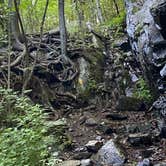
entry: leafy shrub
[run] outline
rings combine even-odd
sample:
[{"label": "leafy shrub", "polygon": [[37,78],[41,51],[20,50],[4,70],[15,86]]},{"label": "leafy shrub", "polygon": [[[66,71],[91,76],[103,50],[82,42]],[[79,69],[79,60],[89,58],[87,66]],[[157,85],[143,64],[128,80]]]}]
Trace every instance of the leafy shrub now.
[{"label": "leafy shrub", "polygon": [[117,27],[121,26],[125,23],[126,13],[125,11],[121,11],[119,15],[115,17],[113,17],[109,23],[109,26],[112,27]]},{"label": "leafy shrub", "polygon": [[0,118],[1,122],[0,135],[0,166],[37,166],[44,165],[48,156],[47,144],[50,138],[46,136],[47,129],[44,125],[43,109],[38,105],[32,104],[30,100],[26,97],[19,97],[17,93],[0,88]]},{"label": "leafy shrub", "polygon": [[90,78],[87,83],[87,85],[86,90],[90,93],[94,93],[97,89],[97,84],[96,80],[95,80],[92,78]]},{"label": "leafy shrub", "polygon": [[141,78],[141,80],[140,78],[136,84],[135,90],[134,91],[134,95],[133,93],[134,97],[135,97],[139,99],[144,100],[144,101],[149,103],[150,102],[151,102],[153,98],[150,90],[147,84],[143,78]]}]

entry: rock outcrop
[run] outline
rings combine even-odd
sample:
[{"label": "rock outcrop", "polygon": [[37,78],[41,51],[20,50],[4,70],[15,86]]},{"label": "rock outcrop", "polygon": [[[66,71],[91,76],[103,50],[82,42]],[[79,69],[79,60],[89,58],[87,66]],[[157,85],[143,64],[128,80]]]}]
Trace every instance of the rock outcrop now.
[{"label": "rock outcrop", "polygon": [[127,12],[127,32],[129,36],[130,41],[132,50],[138,62],[140,63],[143,70],[144,71],[144,75],[149,82],[150,86],[157,90],[157,89],[161,92],[165,92],[165,86],[166,86],[164,81],[166,74],[166,63],[165,65],[166,59],[166,40],[165,42],[166,36],[166,24],[165,20],[166,16],[166,0],[147,0],[141,1],[139,0],[135,1],[125,0]]},{"label": "rock outcrop", "polygon": [[127,32],[129,37],[132,50],[134,55],[137,60],[141,65],[144,76],[148,82],[155,95],[160,96],[157,100],[153,105],[154,110],[157,110],[158,114],[157,118],[160,118],[160,124],[158,124],[161,132],[160,135],[165,138],[166,122],[165,117],[165,113],[166,103],[164,102],[166,99],[166,84],[165,80],[166,76],[166,21],[165,23],[166,15],[166,0],[147,0],[141,1],[139,0],[135,1],[125,0],[127,15]]}]

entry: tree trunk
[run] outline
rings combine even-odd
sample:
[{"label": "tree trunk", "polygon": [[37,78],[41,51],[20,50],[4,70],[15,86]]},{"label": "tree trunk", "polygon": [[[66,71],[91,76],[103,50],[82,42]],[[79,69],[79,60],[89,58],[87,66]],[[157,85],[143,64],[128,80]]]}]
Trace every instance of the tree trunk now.
[{"label": "tree trunk", "polygon": [[94,3],[93,4],[93,0],[89,0],[89,5],[88,3],[89,7],[90,11],[91,11],[90,16],[89,20],[90,19],[89,21],[95,24],[96,23],[96,19],[97,15],[96,16],[96,11],[95,7],[96,7]]},{"label": "tree trunk", "polygon": [[84,23],[83,25],[84,17],[84,13],[82,9],[82,5],[81,2],[80,2],[77,0],[74,1],[75,5],[75,8],[77,13],[78,21],[78,26],[79,28],[78,29],[80,33],[79,36],[84,34]]},{"label": "tree trunk", "polygon": [[81,13],[78,7],[78,0],[76,0],[75,3],[75,8],[77,13],[79,25],[79,27],[82,27],[82,22]]},{"label": "tree trunk", "polygon": [[13,11],[14,7],[14,2],[13,0],[9,0],[8,3],[9,8],[10,10],[9,14],[10,20],[8,29],[9,27],[10,29],[10,33],[12,41],[12,43],[13,47],[17,49],[22,50],[23,48],[22,44],[19,42],[22,40],[22,36],[20,30],[18,18],[16,11]]},{"label": "tree trunk", "polygon": [[99,23],[103,23],[103,19],[101,7],[100,2],[100,0],[96,0],[97,14],[97,18],[98,16]]},{"label": "tree trunk", "polygon": [[5,29],[6,19],[4,19],[4,15],[3,14],[5,9],[4,8],[4,0],[0,0],[0,27],[1,25],[3,32]]},{"label": "tree trunk", "polygon": [[65,22],[64,9],[64,0],[58,0],[59,16],[59,25],[60,31],[61,47],[61,52],[62,58],[63,56],[66,60],[65,56],[66,58],[67,52],[67,35]]}]

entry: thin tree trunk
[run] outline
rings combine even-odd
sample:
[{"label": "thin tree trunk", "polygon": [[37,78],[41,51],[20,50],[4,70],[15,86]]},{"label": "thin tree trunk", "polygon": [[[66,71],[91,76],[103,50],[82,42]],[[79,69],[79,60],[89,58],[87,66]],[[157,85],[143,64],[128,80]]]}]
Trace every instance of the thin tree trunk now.
[{"label": "thin tree trunk", "polygon": [[64,59],[66,59],[67,53],[67,35],[65,22],[64,9],[64,0],[58,0],[59,17],[59,25],[60,31],[61,47],[61,54]]},{"label": "thin tree trunk", "polygon": [[[22,47],[20,46],[21,44],[20,42],[21,38],[21,34],[19,25],[18,20],[17,14],[16,11],[11,10],[9,13],[10,21],[9,26],[11,34],[9,35],[11,35],[11,39],[13,39],[16,43],[18,47]],[[13,9],[14,5],[14,1],[13,0],[9,0],[8,3],[9,9]]]},{"label": "thin tree trunk", "polygon": [[26,36],[23,25],[19,11],[18,4],[17,0],[14,0],[14,5],[16,12],[16,17],[17,17],[21,28],[22,34],[22,39],[25,45],[25,47],[24,47],[26,51],[26,57],[25,58],[27,66],[26,64],[27,67],[28,65],[29,57],[28,44]]},{"label": "thin tree trunk", "polygon": [[83,24],[84,18],[84,14],[82,10],[82,6],[80,1],[80,4],[78,0],[76,0],[75,3],[75,7],[77,14],[78,20],[78,24],[79,28],[78,29],[82,36],[84,33],[84,28]]},{"label": "thin tree trunk", "polygon": [[90,20],[89,21],[93,23],[96,23],[96,17],[97,17],[96,13],[95,4],[94,5],[93,0],[89,0],[89,4],[88,4],[91,12],[90,15],[90,19],[89,17]]},{"label": "thin tree trunk", "polygon": [[78,4],[78,0],[76,0],[75,3],[75,8],[77,13],[79,25],[79,27],[82,27],[82,23],[80,9],[79,11]]},{"label": "thin tree trunk", "polygon": [[97,18],[98,16],[99,23],[103,23],[103,19],[101,7],[100,2],[100,0],[96,0],[97,14]]}]

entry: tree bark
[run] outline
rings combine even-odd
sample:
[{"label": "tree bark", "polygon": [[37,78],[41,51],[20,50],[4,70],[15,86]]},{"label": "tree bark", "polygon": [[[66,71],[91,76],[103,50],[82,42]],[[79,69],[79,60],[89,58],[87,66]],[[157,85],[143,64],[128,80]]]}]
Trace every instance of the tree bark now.
[{"label": "tree bark", "polygon": [[64,59],[66,59],[67,53],[67,37],[66,26],[65,22],[64,7],[64,0],[58,0],[59,16],[59,25],[60,31],[61,47],[61,54],[63,58],[64,56]]},{"label": "tree bark", "polygon": [[75,8],[77,13],[78,19],[79,27],[82,27],[82,20],[81,13],[78,6],[78,0],[76,0],[75,3]]},{"label": "tree bark", "polygon": [[3,31],[5,31],[6,27],[6,21],[7,23],[6,18],[4,18],[4,9],[5,11],[4,6],[4,0],[0,0],[0,26],[1,26]]},{"label": "tree bark", "polygon": [[14,11],[13,12],[14,2],[13,0],[9,0],[8,3],[9,8],[11,9],[9,14],[10,20],[10,24],[9,22],[10,26],[11,32],[14,38],[15,40],[16,38],[16,40],[20,38],[21,34],[18,21],[17,13]]},{"label": "tree bark", "polygon": [[9,14],[9,18],[10,16],[9,21],[10,19],[9,25],[10,31],[9,29],[10,33],[13,47],[16,47],[16,49],[23,50],[23,46],[20,41],[22,40],[22,35],[20,30],[18,16],[16,12],[17,11],[13,11],[14,5],[14,1],[12,0],[8,0],[8,6],[10,11]]},{"label": "tree bark", "polygon": [[100,2],[100,0],[96,0],[97,14],[97,18],[98,16],[99,23],[103,23],[103,19],[101,7]]}]

